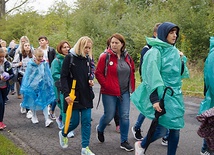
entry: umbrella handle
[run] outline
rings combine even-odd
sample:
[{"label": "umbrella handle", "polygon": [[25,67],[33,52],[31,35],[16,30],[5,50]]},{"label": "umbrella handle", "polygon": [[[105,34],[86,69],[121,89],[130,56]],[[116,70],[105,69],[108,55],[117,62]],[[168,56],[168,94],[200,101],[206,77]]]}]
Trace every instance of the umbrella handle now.
[{"label": "umbrella handle", "polygon": [[163,100],[165,96],[167,90],[170,89],[171,91],[171,96],[173,96],[174,92],[172,88],[171,87],[167,87],[164,89],[163,98],[162,96]]}]

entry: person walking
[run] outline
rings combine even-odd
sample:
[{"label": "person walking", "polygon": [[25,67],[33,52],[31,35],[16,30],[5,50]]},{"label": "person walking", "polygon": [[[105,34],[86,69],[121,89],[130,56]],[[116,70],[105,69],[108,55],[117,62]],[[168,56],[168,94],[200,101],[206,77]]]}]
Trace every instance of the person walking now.
[{"label": "person walking", "polygon": [[[141,112],[138,116],[137,120],[135,124],[131,129],[134,137],[137,140],[143,140],[143,137],[141,133],[141,127],[144,121],[145,117]],[[144,46],[141,52],[140,63],[139,68],[139,72],[141,78],[142,76],[141,67],[143,63],[143,58],[146,53],[149,49],[151,49],[152,46],[148,44]],[[156,38],[157,36],[157,32],[158,26],[162,23],[156,23],[153,30],[153,38]],[[141,79],[142,81],[142,78]]]},{"label": "person walking", "polygon": [[[54,48],[49,46],[49,41],[47,37],[45,36],[40,36],[38,39],[39,43],[39,47],[38,48],[42,50],[44,52],[44,56],[43,59],[48,63],[50,68],[51,68],[52,61],[53,61],[56,55],[56,52]],[[57,103],[54,101],[52,104],[51,102],[49,106],[48,104],[48,113],[51,119],[56,119],[55,115],[51,112],[54,111],[55,108]]]},{"label": "person walking", "polygon": [[[60,41],[60,42],[57,46],[56,56],[54,60],[52,61],[51,68],[51,72],[54,82],[55,85],[54,88],[56,98],[56,102],[58,106],[60,109],[60,113],[59,117],[56,118],[56,121],[58,125],[58,127],[61,131],[63,129],[65,121],[65,116],[63,102],[64,101],[62,92],[61,91],[60,75],[63,61],[65,57],[65,56],[69,54],[69,49],[70,51],[71,47],[68,41]],[[68,137],[74,137],[74,132],[72,131],[70,131],[67,136]],[[52,106],[51,111],[50,113],[54,115],[55,107]]]},{"label": "person walking", "polygon": [[[214,37],[210,37],[210,50],[207,58],[206,59],[204,69],[204,93],[205,97],[203,101],[201,102],[198,114],[199,116],[205,112],[205,111],[210,109],[214,107],[214,101],[213,103],[214,95],[214,75],[214,65],[213,67],[214,59]],[[203,155],[210,155],[214,154],[214,150],[210,149],[207,144],[207,141],[204,137],[200,154]],[[206,137],[210,137],[208,130],[206,130],[206,131],[209,136]],[[208,124],[207,121],[206,124]],[[208,128],[210,128],[209,126]],[[199,131],[200,133],[200,130]]]},{"label": "person walking", "polygon": [[[17,82],[18,80],[20,87],[21,85],[23,76],[27,67],[27,65],[30,60],[30,59],[34,57],[33,54],[34,50],[31,47],[29,42],[25,42],[25,44],[24,42],[21,49],[21,53],[16,54],[14,58],[12,66],[15,68],[17,68]],[[31,117],[32,119],[32,114],[31,110],[24,108],[23,109],[22,103],[20,103],[21,111],[20,109],[21,113],[26,113],[26,117],[30,119]]]},{"label": "person walking", "polygon": [[[120,135],[120,139],[121,143],[120,148],[129,151],[134,151],[133,147],[128,143],[129,119],[130,103],[130,95],[135,89],[135,75],[134,77],[135,69],[134,62],[129,54],[125,48],[126,48],[125,38],[119,33],[114,33],[110,38],[110,45],[106,52],[101,54],[96,68],[95,75],[101,87],[102,100],[104,109],[104,114],[101,118],[98,125],[96,126],[97,138],[102,144],[105,140],[104,135],[104,131],[106,127],[109,123],[115,116],[116,108],[118,108],[119,113]],[[109,59],[106,63],[106,56]]]},{"label": "person walking", "polygon": [[[173,23],[169,22],[163,22],[158,28],[157,34],[158,32],[157,38],[146,38],[148,44],[153,47],[145,54],[142,67],[142,77],[143,81],[132,95],[131,100],[138,110],[144,115],[148,118],[154,119],[154,115],[155,111],[160,113],[163,109],[160,107],[159,102],[163,94],[164,89],[167,87],[171,87],[173,91],[173,97],[170,93],[166,93],[165,98],[165,106],[166,114],[162,115],[159,119],[159,123],[155,130],[155,132],[152,136],[152,142],[160,138],[164,137],[169,129],[168,146],[167,155],[176,155],[177,146],[179,141],[179,137],[180,129],[184,127],[184,105],[182,92],[181,90],[182,78],[188,78],[189,74],[188,69],[185,64],[186,62],[186,57],[174,46],[177,40],[179,35],[179,27]],[[135,144],[135,155],[143,155],[145,151],[147,140],[147,136],[141,141],[137,141]]]},{"label": "person walking", "polygon": [[[68,130],[68,132],[72,131],[78,126],[81,120],[81,128],[82,144],[81,155],[95,155],[89,148],[90,137],[91,133],[91,109],[93,108],[93,104],[94,94],[92,88],[94,84],[93,80],[90,79],[92,74],[91,66],[92,54],[92,47],[93,43],[91,39],[87,36],[81,37],[70,51],[70,54],[66,55],[62,65],[60,81],[62,86],[62,92],[64,96],[64,113],[67,109],[68,105],[73,103],[72,116],[70,120],[70,124]],[[64,127],[59,133],[59,140],[61,148],[67,148],[68,144],[67,133],[64,133],[65,129]],[[76,97],[73,102],[69,95],[73,82],[71,82],[76,79],[75,95]]]},{"label": "person walking", "polygon": [[23,100],[22,105],[23,107],[31,110],[33,114],[31,119],[32,123],[36,124],[37,123],[39,122],[35,111],[42,110],[45,118],[45,127],[46,127],[50,126],[53,121],[48,117],[48,112],[47,105],[54,101],[55,100],[55,96],[53,86],[53,80],[49,66],[47,62],[43,60],[43,56],[44,54],[42,50],[37,48],[34,52],[34,54],[35,58],[32,58],[27,65],[27,67],[24,75],[22,79],[21,89],[20,90],[21,94],[23,94]]},{"label": "person walking", "polygon": [[6,92],[8,91],[7,88],[9,84],[8,80],[9,80],[14,76],[12,68],[10,64],[6,59],[5,56],[6,54],[3,48],[0,48],[0,130],[5,129],[6,127],[5,123],[3,122],[5,109],[5,103],[7,96],[8,93]]}]

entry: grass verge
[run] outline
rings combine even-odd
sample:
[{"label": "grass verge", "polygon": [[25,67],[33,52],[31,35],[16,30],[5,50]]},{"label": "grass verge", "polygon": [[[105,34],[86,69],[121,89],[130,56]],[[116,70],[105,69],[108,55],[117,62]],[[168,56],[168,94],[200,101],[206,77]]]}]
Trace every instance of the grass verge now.
[{"label": "grass verge", "polygon": [[[182,91],[184,95],[184,96],[195,97],[202,98],[204,97],[203,92],[204,87],[203,72],[198,70],[199,69],[192,68],[194,69],[189,69],[190,74],[190,78],[187,79],[183,79],[182,87]],[[135,74],[136,78],[136,86],[137,86],[141,83],[140,80],[140,76],[138,71],[137,70]]]},{"label": "grass verge", "polygon": [[4,135],[0,134],[0,144],[1,148],[0,151],[0,155],[26,155],[26,154],[22,149],[18,147],[10,140],[6,137]]}]

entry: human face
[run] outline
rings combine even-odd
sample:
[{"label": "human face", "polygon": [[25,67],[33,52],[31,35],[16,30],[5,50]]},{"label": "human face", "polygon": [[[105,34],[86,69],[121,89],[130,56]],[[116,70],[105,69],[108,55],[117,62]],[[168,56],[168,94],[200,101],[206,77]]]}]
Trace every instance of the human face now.
[{"label": "human face", "polygon": [[48,40],[46,40],[43,38],[39,40],[39,45],[42,47],[46,47],[48,43]]},{"label": "human face", "polygon": [[117,38],[113,37],[111,40],[110,45],[111,49],[115,52],[119,54],[121,53],[121,49],[123,46],[123,45]]},{"label": "human face", "polygon": [[173,28],[169,33],[167,36],[167,42],[170,44],[174,45],[176,43],[177,37],[177,29],[175,28]]},{"label": "human face", "polygon": [[22,46],[25,42],[26,42],[28,41],[24,38],[22,38],[21,41]]},{"label": "human face", "polygon": [[44,55],[43,51],[38,51],[35,56],[36,58],[37,63],[38,62],[42,62],[43,60],[43,55]]},{"label": "human face", "polygon": [[63,55],[67,55],[70,48],[70,46],[66,43],[65,42],[61,48],[62,53]]},{"label": "human face", "polygon": [[29,43],[24,43],[23,47],[24,45],[24,49],[27,53],[28,52],[32,49],[31,48]]},{"label": "human face", "polygon": [[87,43],[84,49],[84,53],[87,55],[88,55],[92,48],[92,43],[91,42],[87,42]]}]

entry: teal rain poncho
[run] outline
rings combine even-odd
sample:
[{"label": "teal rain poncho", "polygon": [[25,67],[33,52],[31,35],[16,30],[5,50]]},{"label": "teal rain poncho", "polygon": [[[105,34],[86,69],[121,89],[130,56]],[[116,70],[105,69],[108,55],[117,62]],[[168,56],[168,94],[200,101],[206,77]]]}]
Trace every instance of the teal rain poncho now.
[{"label": "teal rain poncho", "polygon": [[207,58],[205,62],[204,73],[204,77],[205,85],[207,90],[206,93],[204,100],[202,101],[200,105],[199,114],[201,114],[205,111],[213,107],[214,107],[214,37],[210,37],[210,51]]},{"label": "teal rain poncho", "polygon": [[174,95],[170,97],[171,91],[167,92],[165,96],[165,104],[166,114],[162,115],[159,119],[159,124],[160,124],[169,129],[179,129],[184,127],[184,111],[185,111],[182,93],[181,88],[182,82],[182,78],[190,76],[187,68],[185,64],[183,75],[181,75],[181,71],[182,59],[186,65],[186,57],[184,56],[180,57],[178,49],[174,46],[165,42],[164,42],[157,38],[146,38],[148,44],[153,47],[145,54],[143,61],[142,70],[142,77],[143,81],[131,96],[131,100],[138,110],[149,119],[154,119],[154,115],[155,111],[151,102],[149,98],[151,93],[156,89],[158,90],[159,99],[162,97],[163,91],[165,87],[170,87],[174,90]]}]

